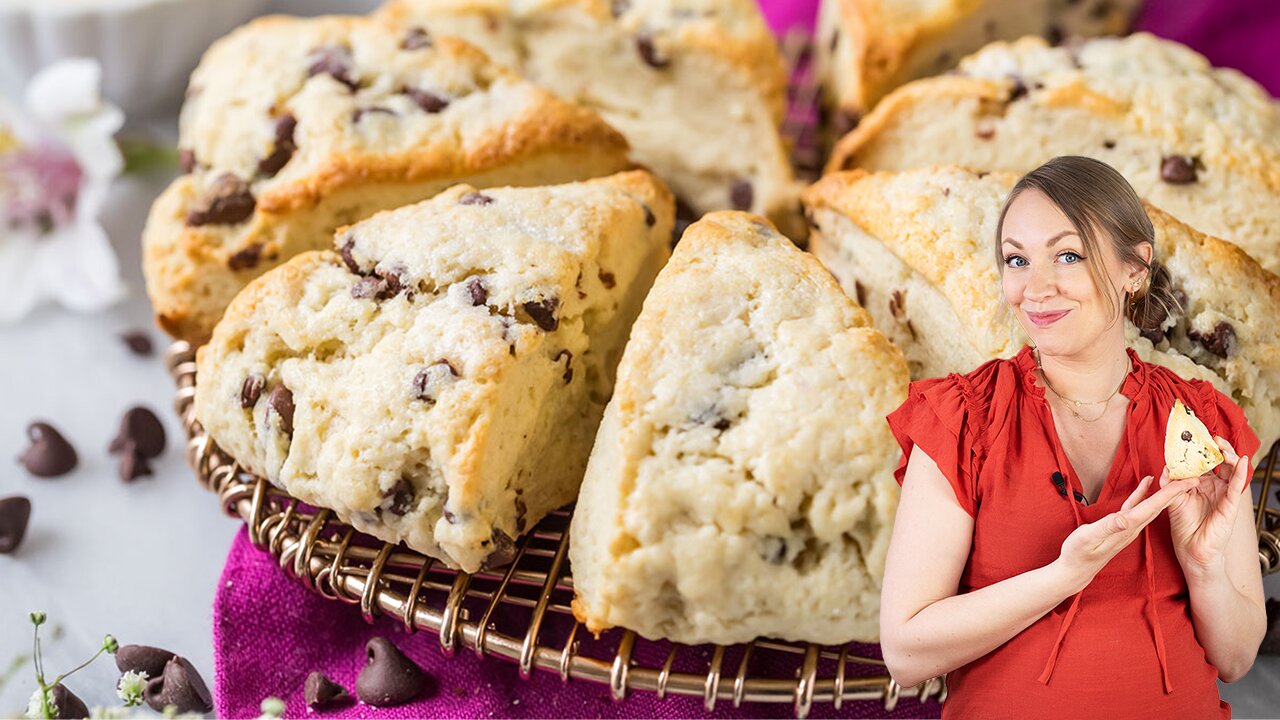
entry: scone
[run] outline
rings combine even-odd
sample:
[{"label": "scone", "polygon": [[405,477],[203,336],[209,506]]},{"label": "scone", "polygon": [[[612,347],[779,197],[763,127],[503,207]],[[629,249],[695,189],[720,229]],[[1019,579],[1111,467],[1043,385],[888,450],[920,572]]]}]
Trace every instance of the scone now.
[{"label": "scone", "polygon": [[[1027,340],[1003,300],[994,246],[995,229],[1000,209],[1017,176],[1007,173],[982,173],[948,166],[891,173],[846,172],[827,175],[804,196],[812,222],[811,249],[858,302],[870,311],[876,325],[904,350],[914,378],[938,377],[951,372],[967,372],[989,359],[1014,355]],[[1144,318],[1143,329],[1126,322],[1127,341],[1144,360],[1168,367],[1183,377],[1206,379],[1241,405],[1266,448],[1280,436],[1280,278],[1265,270],[1235,245],[1199,232],[1149,204],[1147,209],[1155,230],[1155,257],[1167,267],[1186,313],[1180,316]]]},{"label": "scone", "polygon": [[815,54],[826,109],[830,110],[833,124],[842,134],[857,124],[857,120],[886,93],[911,80],[948,71],[964,56],[995,40],[1014,40],[1027,35],[1042,35],[1055,45],[1067,38],[1125,34],[1142,4],[1141,0],[1101,0],[1087,2],[1056,0],[945,0],[928,3],[905,3],[898,0],[821,0]]},{"label": "scone", "polygon": [[618,382],[595,443],[571,526],[570,553],[575,588],[574,614],[592,632],[619,625],[647,637],[690,643],[738,643],[762,636],[827,643],[877,640],[880,583],[899,491],[892,474],[899,453],[883,417],[905,401],[908,379],[904,358],[813,257],[798,250],[762,219],[745,213],[719,211],[691,226],[645,301],[618,370]]},{"label": "scone", "polygon": [[399,33],[364,18],[326,17],[311,19],[271,17],[255,21],[213,44],[194,73],[180,120],[180,150],[185,171],[154,203],[144,233],[144,272],[159,324],[171,334],[198,344],[204,342],[232,297],[252,279],[303,251],[327,248],[335,229],[379,211],[419,201],[462,181],[478,186],[550,184],[606,175],[628,167],[626,140],[592,111],[560,99],[491,62],[480,51],[458,40]]},{"label": "scone", "polygon": [[1050,47],[1039,38],[1025,38],[1014,43],[994,43],[961,62],[959,74],[916,81],[896,90],[839,143],[827,169],[897,170],[943,164],[1025,173],[1057,155],[1086,155],[1107,163],[1122,173],[1142,197],[1200,231],[1239,244],[1266,268],[1280,272],[1280,106],[1258,85],[1232,69],[1213,69],[1203,57],[1184,46],[1143,33],[1123,39],[1098,39],[1067,47]]},{"label": "scone", "polygon": [[1198,477],[1209,472],[1225,459],[1208,429],[1180,399],[1176,399],[1167,422],[1164,452],[1170,479],[1177,480]]},{"label": "scone", "polygon": [[232,303],[209,343],[199,349],[195,414],[208,434],[242,465],[305,502],[328,508],[363,532],[405,545],[469,572],[509,561],[513,539],[576,495],[626,337],[648,289],[666,259],[674,211],[670,192],[647,172],[637,171],[582,183],[535,188],[478,189],[460,185],[416,205],[385,212],[338,232],[334,251],[306,252],[251,283]]},{"label": "scone", "polygon": [[715,209],[741,209],[767,215],[794,238],[805,229],[798,210],[798,187],[792,175],[788,150],[780,134],[785,104],[785,70],[777,45],[753,0],[391,0],[377,15],[400,32],[423,28],[433,36],[453,34],[463,37],[552,91],[594,109],[629,139],[633,159],[659,175],[675,192],[680,217],[688,220]]}]

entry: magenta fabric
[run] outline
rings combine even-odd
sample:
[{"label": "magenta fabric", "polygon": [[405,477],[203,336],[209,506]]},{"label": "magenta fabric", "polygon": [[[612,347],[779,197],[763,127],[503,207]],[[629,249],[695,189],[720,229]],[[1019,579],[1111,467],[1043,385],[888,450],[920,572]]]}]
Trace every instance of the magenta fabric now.
[{"label": "magenta fabric", "polygon": [[[439,680],[440,692],[433,698],[397,708],[379,709],[357,704],[326,713],[323,717],[705,717],[700,699],[672,697],[662,700],[644,692],[614,704],[605,686],[578,680],[565,686],[555,674],[538,672],[528,681],[519,680],[515,664],[499,659],[479,660],[468,652],[446,659],[432,634],[406,635],[399,624],[384,619],[366,625],[355,606],[326,600],[291,580],[266,553],[253,547],[243,530],[233,542],[214,603],[215,703],[219,717],[256,717],[261,699],[272,695],[286,700],[288,718],[309,715],[301,695],[304,680],[311,670],[318,670],[352,690],[368,637],[383,634]],[[1213,64],[1241,69],[1280,97],[1280,3],[1276,0],[1149,0],[1137,28],[1186,43],[1206,55]],[[795,25],[811,29],[817,0],[759,0],[772,26],[780,32]],[[751,704],[738,709],[722,703],[711,716],[724,717],[790,716],[792,708],[785,704]],[[883,705],[873,702],[846,704],[838,714],[829,703],[816,703],[813,717],[883,717]],[[940,705],[903,699],[890,717],[939,717]]]}]

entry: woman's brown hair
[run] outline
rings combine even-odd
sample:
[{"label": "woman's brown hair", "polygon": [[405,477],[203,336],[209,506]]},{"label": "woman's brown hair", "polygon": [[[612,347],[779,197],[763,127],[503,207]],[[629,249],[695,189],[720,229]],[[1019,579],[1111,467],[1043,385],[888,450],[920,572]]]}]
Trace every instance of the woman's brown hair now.
[{"label": "woman's brown hair", "polygon": [[[1126,305],[1124,315],[1140,329],[1153,331],[1164,319],[1181,313],[1181,307],[1173,292],[1169,273],[1154,257],[1154,228],[1136,192],[1122,175],[1106,163],[1084,156],[1058,156],[1023,176],[1012,188],[1001,210],[996,228],[995,249],[997,263],[1003,273],[1004,261],[1001,249],[1003,223],[1010,206],[1022,192],[1031,189],[1041,192],[1062,211],[1082,240],[1087,265],[1097,287],[1110,289],[1105,295],[1113,313],[1116,288],[1104,271],[1098,233],[1111,238],[1114,251],[1122,264],[1146,268],[1143,286],[1137,292],[1125,291]],[[1136,249],[1143,243],[1152,244],[1153,258],[1152,263],[1146,263]]]}]

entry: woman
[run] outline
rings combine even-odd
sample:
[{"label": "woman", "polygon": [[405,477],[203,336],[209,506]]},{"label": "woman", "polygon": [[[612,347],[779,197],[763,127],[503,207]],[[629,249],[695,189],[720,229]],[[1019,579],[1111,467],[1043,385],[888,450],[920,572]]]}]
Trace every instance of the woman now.
[{"label": "woman", "polygon": [[[1248,488],[1250,459],[1260,444],[1237,405],[1206,382],[1183,380],[1163,367],[1147,364],[1125,345],[1125,318],[1161,317],[1177,308],[1167,272],[1153,257],[1153,228],[1135,192],[1113,168],[1086,157],[1058,157],[1017,182],[1000,214],[995,241],[1004,299],[1032,342],[1013,358],[989,361],[970,373],[914,382],[904,405],[887,418],[905,453],[896,473],[902,488],[882,591],[881,640],[888,671],[905,687],[948,672],[944,717],[1230,717],[1230,706],[1219,699],[1215,679],[1232,682],[1249,670],[1266,627],[1263,594]],[[1163,459],[1164,425],[1177,397],[1207,425],[1227,460],[1200,478],[1170,481]]]}]

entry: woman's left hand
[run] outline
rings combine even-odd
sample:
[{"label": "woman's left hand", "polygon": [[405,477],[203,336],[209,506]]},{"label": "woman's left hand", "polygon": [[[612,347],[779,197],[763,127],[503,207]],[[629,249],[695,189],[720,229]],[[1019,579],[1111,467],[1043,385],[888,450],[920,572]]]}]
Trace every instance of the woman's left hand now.
[{"label": "woman's left hand", "polygon": [[[1197,487],[1175,499],[1168,508],[1174,550],[1186,574],[1205,573],[1223,564],[1228,541],[1236,521],[1239,503],[1250,477],[1249,459],[1238,457],[1229,442],[1220,437],[1214,437],[1225,458],[1214,470],[1201,476]],[[1166,466],[1158,484],[1163,487],[1170,481]]]}]

